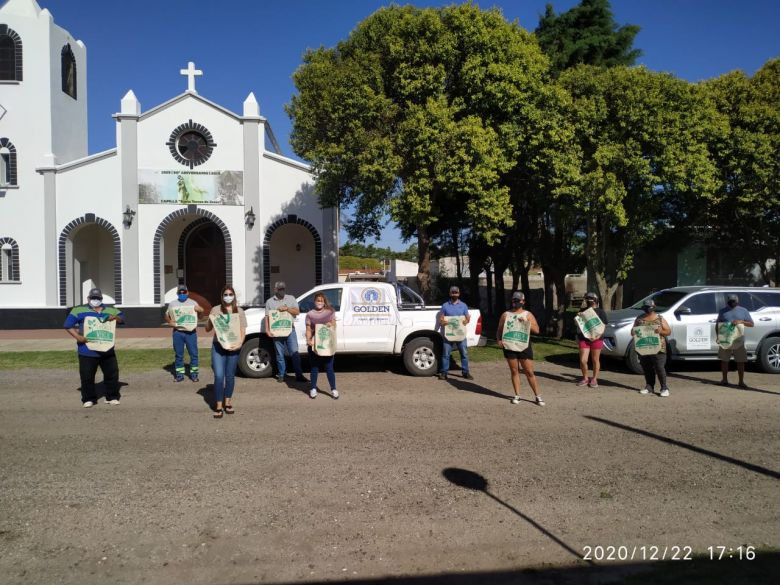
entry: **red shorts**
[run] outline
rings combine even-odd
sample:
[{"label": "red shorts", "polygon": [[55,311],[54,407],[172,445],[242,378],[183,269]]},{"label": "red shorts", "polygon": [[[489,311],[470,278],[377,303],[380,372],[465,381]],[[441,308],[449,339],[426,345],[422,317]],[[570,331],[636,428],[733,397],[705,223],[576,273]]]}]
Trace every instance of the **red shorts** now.
[{"label": "red shorts", "polygon": [[598,339],[596,340],[579,340],[578,344],[580,349],[586,349],[599,350],[603,349],[604,344],[602,339]]}]

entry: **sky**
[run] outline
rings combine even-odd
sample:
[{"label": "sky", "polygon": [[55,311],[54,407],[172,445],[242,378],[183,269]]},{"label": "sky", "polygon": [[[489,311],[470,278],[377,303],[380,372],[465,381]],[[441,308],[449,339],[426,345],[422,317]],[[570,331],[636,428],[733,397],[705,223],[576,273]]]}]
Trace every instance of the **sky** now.
[{"label": "sky", "polygon": [[[205,74],[196,80],[198,94],[240,114],[245,97],[253,91],[260,105],[261,114],[268,119],[284,155],[298,159],[288,143],[291,123],[283,107],[296,92],[291,78],[307,48],[332,47],[350,33],[359,22],[387,3],[376,0],[221,0],[132,0],[37,0],[53,14],[55,22],[86,44],[88,77],[89,151],[93,153],[116,147],[113,114],[119,110],[120,99],[131,88],[145,111],[187,90],[187,79],[178,73],[191,61]],[[780,0],[612,0],[612,9],[617,23],[641,26],[633,46],[643,52],[637,63],[692,81],[705,80],[739,68],[751,75],[769,59],[780,55]],[[482,8],[498,7],[508,19],[529,30],[535,30],[547,0],[475,1]],[[395,229],[387,228],[378,242],[366,242],[401,250],[407,247]],[[551,0],[557,14],[577,5],[577,0]],[[457,3],[451,1],[407,2],[420,7],[439,6]]]}]

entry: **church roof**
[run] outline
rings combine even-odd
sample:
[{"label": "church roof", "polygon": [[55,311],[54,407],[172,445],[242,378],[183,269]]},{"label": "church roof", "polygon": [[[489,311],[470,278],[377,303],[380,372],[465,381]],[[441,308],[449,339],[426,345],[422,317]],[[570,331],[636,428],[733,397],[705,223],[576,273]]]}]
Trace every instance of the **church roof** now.
[{"label": "church roof", "polygon": [[7,14],[12,14],[36,17],[40,14],[41,9],[35,0],[8,0],[0,8],[0,13]]},{"label": "church roof", "polygon": [[[189,98],[197,100],[214,108],[237,121],[242,121],[243,117],[212,101],[195,92],[187,91],[174,97],[165,102],[154,107],[140,114],[139,121],[147,118],[153,115]],[[275,153],[281,154],[281,150],[269,123],[265,117],[258,116],[254,119],[259,119],[264,125],[266,129],[266,133]]]}]

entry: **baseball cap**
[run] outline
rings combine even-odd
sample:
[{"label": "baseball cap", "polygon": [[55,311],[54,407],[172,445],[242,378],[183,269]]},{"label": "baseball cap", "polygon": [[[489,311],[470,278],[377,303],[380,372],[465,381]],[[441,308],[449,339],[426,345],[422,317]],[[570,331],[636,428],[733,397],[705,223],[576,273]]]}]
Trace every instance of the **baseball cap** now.
[{"label": "baseball cap", "polygon": [[525,296],[523,292],[519,291],[515,291],[512,295],[512,299],[515,300],[525,301]]},{"label": "baseball cap", "polygon": [[657,306],[656,305],[653,299],[648,299],[643,302],[642,306],[645,307],[655,308]]},{"label": "baseball cap", "polygon": [[286,290],[286,283],[283,281],[279,281],[277,282],[276,282],[274,287],[276,291],[277,290],[284,289]]},{"label": "baseball cap", "polygon": [[598,298],[597,294],[593,292],[587,292],[584,296],[585,299],[590,299],[597,300]]},{"label": "baseball cap", "polygon": [[177,290],[178,293],[184,293],[188,292],[188,287],[183,283],[182,283],[178,285]]},{"label": "baseball cap", "polygon": [[727,302],[730,301],[734,301],[738,302],[739,300],[738,295],[734,293],[731,293],[727,295]]},{"label": "baseball cap", "polygon": [[449,292],[452,293],[459,293],[460,291],[458,286],[453,285],[453,286],[450,287]]},{"label": "baseball cap", "polygon": [[87,296],[88,299],[101,299],[102,301],[103,296],[101,291],[99,288],[95,287],[90,290]]}]

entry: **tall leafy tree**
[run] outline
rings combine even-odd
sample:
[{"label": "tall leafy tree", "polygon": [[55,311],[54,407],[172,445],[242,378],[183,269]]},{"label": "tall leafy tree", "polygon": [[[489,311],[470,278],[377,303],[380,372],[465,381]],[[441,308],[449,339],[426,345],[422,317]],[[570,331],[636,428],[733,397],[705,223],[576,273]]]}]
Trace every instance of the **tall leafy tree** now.
[{"label": "tall leafy tree", "polygon": [[618,26],[612,13],[609,0],[582,0],[579,4],[564,13],[556,14],[552,5],[547,3],[545,13],[541,18],[535,33],[544,52],[550,57],[553,70],[557,72],[583,64],[610,67],[620,65],[633,65],[641,54],[640,50],[633,48],[634,39],[641,28],[635,25]]},{"label": "tall leafy tree", "polygon": [[708,205],[717,193],[718,182],[706,143],[712,135],[723,135],[722,121],[698,87],[670,75],[652,72],[642,68],[614,67],[609,69],[581,66],[562,73],[560,81],[573,97],[572,113],[581,153],[580,195],[574,203],[586,220],[586,258],[589,275],[593,276],[604,305],[609,307],[616,289],[633,265],[634,254],[642,246],[651,241],[697,205]]},{"label": "tall leafy tree", "polygon": [[287,107],[294,124],[291,141],[296,153],[311,161],[317,173],[320,199],[324,205],[354,204],[356,217],[345,226],[350,237],[360,239],[377,234],[388,214],[404,235],[417,237],[420,288],[427,298],[430,289],[429,270],[431,237],[460,224],[448,218],[456,213],[489,244],[498,240],[512,220],[509,209],[509,191],[501,179],[514,163],[513,154],[526,138],[519,130],[537,101],[534,97],[542,86],[547,62],[530,34],[506,21],[497,10],[483,11],[471,4],[435,9],[393,6],[381,9],[358,25],[347,39],[334,48],[309,51],[294,77],[298,93]]},{"label": "tall leafy tree", "polygon": [[[716,205],[705,207],[705,213],[700,216],[701,234],[708,243],[716,247],[739,250],[758,266],[765,283],[780,286],[780,156],[780,57],[769,61],[750,79],[742,71],[734,71],[704,83],[704,88],[718,110],[728,121],[727,136],[713,136],[711,148],[721,182]],[[773,271],[770,260],[775,260]]]}]

